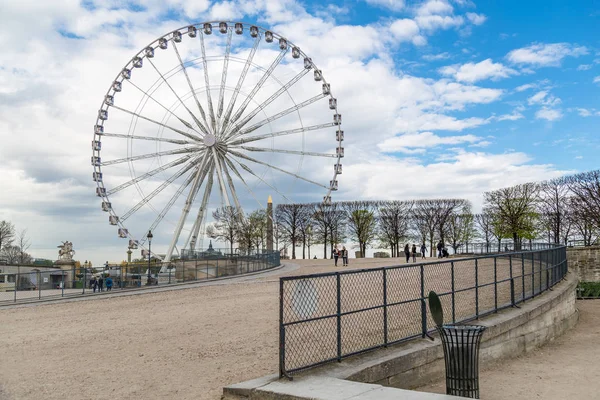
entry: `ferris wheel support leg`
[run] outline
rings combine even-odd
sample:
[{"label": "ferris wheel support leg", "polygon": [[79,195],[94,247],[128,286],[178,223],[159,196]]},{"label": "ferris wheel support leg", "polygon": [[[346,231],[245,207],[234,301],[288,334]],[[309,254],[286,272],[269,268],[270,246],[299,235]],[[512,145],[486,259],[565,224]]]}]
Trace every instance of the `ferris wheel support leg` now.
[{"label": "ferris wheel support leg", "polygon": [[199,184],[202,173],[206,165],[208,158],[206,156],[208,152],[205,155],[204,159],[197,171],[181,215],[176,228],[172,239],[166,254],[164,261],[169,262],[182,230],[184,224],[191,207],[196,192]]},{"label": "ferris wheel support leg", "polygon": [[198,214],[193,227],[189,236],[185,244],[184,248],[188,248],[188,243],[190,246],[190,250],[194,251],[200,229],[204,221],[206,213],[206,209],[212,188],[213,184],[214,164],[210,170],[201,205],[199,209]]},{"label": "ferris wheel support leg", "polygon": [[229,199],[227,193],[224,183],[223,177],[222,175],[221,166],[217,156],[216,151],[213,146],[212,151],[217,173],[218,180],[222,198],[222,203],[223,205],[223,201],[225,206],[229,207],[230,205]]}]

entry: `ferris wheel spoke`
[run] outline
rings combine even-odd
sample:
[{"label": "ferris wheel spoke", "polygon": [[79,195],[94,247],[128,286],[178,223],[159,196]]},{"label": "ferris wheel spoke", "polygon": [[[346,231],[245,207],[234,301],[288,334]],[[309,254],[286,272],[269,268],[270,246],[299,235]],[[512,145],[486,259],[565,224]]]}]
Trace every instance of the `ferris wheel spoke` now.
[{"label": "ferris wheel spoke", "polygon": [[141,208],[141,207],[149,202],[153,198],[160,193],[169,186],[180,177],[187,173],[195,165],[194,163],[190,163],[186,165],[164,182],[147,196],[139,202],[132,208],[123,215],[119,217],[121,221],[125,221]]},{"label": "ferris wheel spoke", "polygon": [[242,212],[242,208],[237,195],[233,181],[227,167],[227,165],[224,161],[224,159],[223,155],[218,155],[219,161],[224,173],[235,205],[239,212]]},{"label": "ferris wheel spoke", "polygon": [[216,171],[220,189],[221,193],[222,204],[226,205],[229,208],[230,204],[226,188],[225,187],[220,162],[217,155],[215,148],[213,146],[212,151],[213,157],[216,168]]},{"label": "ferris wheel spoke", "polygon": [[157,168],[131,180],[120,185],[106,192],[106,195],[109,196],[122,190],[130,186],[164,171],[181,164],[188,160],[193,156],[189,155],[180,158],[176,160],[164,165]]},{"label": "ferris wheel spoke", "polygon": [[223,134],[229,122],[229,120],[242,86],[252,62],[260,42],[262,35],[258,34],[256,38],[252,48],[249,54],[239,78],[233,94],[226,111],[222,125],[222,130],[221,134]]},{"label": "ferris wheel spoke", "polygon": [[118,159],[107,161],[101,162],[99,166],[105,166],[134,161],[163,156],[170,155],[189,153],[195,152],[199,150],[197,147],[185,147],[187,148],[171,150],[159,152],[146,154],[135,156]]},{"label": "ferris wheel spoke", "polygon": [[[281,196],[288,202],[292,202],[289,198],[279,191],[277,188],[270,184],[257,174],[248,166],[247,165],[242,163],[238,160],[234,158],[231,158],[236,162],[246,171],[255,177],[263,183],[269,187]],[[248,189],[250,190],[250,189],[247,184]]]},{"label": "ferris wheel spoke", "polygon": [[253,136],[246,138],[240,138],[235,140],[228,143],[228,146],[233,146],[237,145],[271,138],[305,132],[323,129],[336,126],[333,122],[332,123],[322,124],[288,130],[281,131],[265,134]]},{"label": "ferris wheel spoke", "polygon": [[[154,69],[161,78],[162,80],[167,86],[175,96],[179,102],[193,119],[203,133],[208,134],[208,130],[189,109],[174,89],[168,82],[162,73],[156,66],[151,59],[148,59],[149,63],[152,65]],[[188,78],[187,71],[182,63],[182,67],[185,75]],[[190,88],[194,94],[193,89],[194,88],[190,87]],[[188,79],[188,83],[190,82]]]},{"label": "ferris wheel spoke", "polygon": [[196,141],[201,141],[202,139],[197,136],[183,131],[163,123],[142,115],[138,113],[131,111],[115,105],[110,106],[121,111],[137,117],[166,128],[171,130],[183,136],[187,137]]},{"label": "ferris wheel spoke", "polygon": [[103,132],[102,135],[103,136],[127,139],[140,140],[144,140],[162,142],[178,144],[184,145],[189,144],[196,144],[196,142],[188,141],[184,140],[170,139],[156,137],[140,136],[136,136],[125,134],[120,134]]},{"label": "ferris wheel spoke", "polygon": [[223,158],[229,169],[231,169],[236,176],[242,183],[253,198],[254,198],[261,209],[264,208],[263,206],[249,186],[243,178],[233,163],[225,154]]},{"label": "ferris wheel spoke", "polygon": [[224,104],[224,91],[226,86],[228,66],[231,48],[231,44],[233,32],[233,29],[229,29],[223,67],[223,71],[221,77],[221,84],[218,103],[217,118],[221,118],[223,112]]},{"label": "ferris wheel spoke", "polygon": [[242,158],[257,164],[265,166],[272,169],[294,177],[296,178],[328,190],[329,188],[319,183],[303,177],[294,173],[284,170],[278,167],[272,165],[253,158],[242,153],[229,149],[229,152],[233,155],[237,157]]},{"label": "ferris wheel spoke", "polygon": [[182,230],[192,205],[200,183],[200,180],[207,165],[209,159],[208,155],[209,151],[205,151],[202,161],[194,174],[194,178],[180,217],[173,236],[167,251],[164,261],[169,262]]},{"label": "ferris wheel spoke", "polygon": [[280,63],[288,51],[287,46],[285,49],[281,50],[279,54],[266,71],[250,93],[243,102],[240,106],[238,110],[230,122],[233,123],[239,119],[243,113],[250,102],[258,92],[265,82],[271,75],[274,70]]},{"label": "ferris wheel spoke", "polygon": [[298,155],[307,156],[326,157],[331,158],[335,158],[339,157],[335,154],[312,152],[299,151],[279,149],[267,148],[258,147],[242,146],[237,147],[248,151],[259,152],[273,152],[277,153]]},{"label": "ferris wheel spoke", "polygon": [[130,80],[125,80],[128,82],[146,96],[153,101],[162,108],[177,119],[184,125],[189,129],[190,129],[202,135],[203,133],[196,130],[191,123],[183,119],[174,113],[151,95],[146,91],[142,89]]},{"label": "ferris wheel spoke", "polygon": [[[187,69],[184,64],[179,52],[175,41],[173,41],[172,44],[185,77],[196,104],[198,108],[203,121],[207,126],[209,125],[204,111],[197,97],[196,92],[192,84],[188,74]],[[206,135],[209,133],[208,131],[200,121],[198,121],[196,117],[192,115],[196,123]]]},{"label": "ferris wheel spoke", "polygon": [[208,106],[210,118],[211,120],[212,132],[216,132],[216,123],[212,101],[212,98],[210,92],[210,86],[208,70],[204,40],[204,34],[200,33],[199,37],[200,37],[202,56],[203,65],[205,81]]},{"label": "ferris wheel spoke", "polygon": [[189,242],[192,252],[195,248],[196,243],[200,230],[201,226],[203,225],[206,214],[206,209],[210,196],[212,189],[213,184],[214,164],[213,164],[208,175],[208,179],[207,183],[199,210],[198,209],[198,214],[193,227],[187,241],[183,247],[187,248]]},{"label": "ferris wheel spoke", "polygon": [[276,92],[262,103],[260,104],[242,120],[233,127],[231,129],[229,136],[233,132],[238,131],[258,114],[262,110],[263,110],[270,104],[290,88],[310,71],[307,69],[303,69],[300,73],[293,78]]},{"label": "ferris wheel spoke", "polygon": [[230,139],[234,139],[241,136],[245,135],[269,123],[285,116],[291,113],[307,106],[327,96],[328,95],[322,94],[318,95],[305,101],[278,113],[259,122],[245,129],[240,131],[235,134],[230,136]]}]

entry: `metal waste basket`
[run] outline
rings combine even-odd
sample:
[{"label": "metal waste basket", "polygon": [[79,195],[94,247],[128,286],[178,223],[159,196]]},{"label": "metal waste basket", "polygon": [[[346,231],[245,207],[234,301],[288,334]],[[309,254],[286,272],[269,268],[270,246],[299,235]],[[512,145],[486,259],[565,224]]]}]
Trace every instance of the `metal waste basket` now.
[{"label": "metal waste basket", "polygon": [[486,328],[485,326],[475,325],[443,325],[437,328],[441,338],[443,347],[446,371],[446,393],[450,395],[479,399],[479,348],[482,335]]}]

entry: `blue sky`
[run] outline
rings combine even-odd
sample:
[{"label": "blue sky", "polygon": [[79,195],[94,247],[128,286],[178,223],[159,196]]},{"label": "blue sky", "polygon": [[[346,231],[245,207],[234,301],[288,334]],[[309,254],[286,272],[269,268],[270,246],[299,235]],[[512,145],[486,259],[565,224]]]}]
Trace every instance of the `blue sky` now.
[{"label": "blue sky", "polygon": [[[0,219],[10,220],[20,229],[27,229],[32,241],[32,254],[54,259],[59,241],[72,240],[80,258],[96,262],[123,260],[126,248],[100,210],[89,163],[92,130],[100,103],[114,77],[138,51],[157,38],[189,24],[215,20],[243,21],[269,28],[301,47],[315,61],[330,84],[344,119],[345,145],[344,171],[333,200],[456,197],[471,199],[475,212],[481,208],[483,192],[505,186],[598,168],[600,105],[600,13],[595,1],[580,1],[362,0],[323,2],[288,0],[213,0],[51,1],[40,4],[34,1],[8,0],[0,4],[0,44],[4,50],[0,63],[0,167]],[[303,182],[293,186],[286,178],[270,172],[267,180],[294,201],[319,201],[323,191]],[[311,161],[303,164],[300,175],[327,184],[332,166]],[[334,142],[307,137],[305,142],[283,142],[289,150],[333,151]],[[126,226],[138,236],[146,232],[152,209]],[[172,228],[158,230],[152,247],[164,251]],[[260,199],[272,193],[276,203],[284,200],[267,187],[256,189]],[[14,34],[33,22],[37,25],[15,41]],[[241,201],[248,210],[258,207],[253,200],[242,196]],[[317,119],[318,113],[306,110],[301,118]],[[240,54],[248,50],[244,42],[234,49]],[[115,198],[115,207],[124,210],[123,199]],[[298,98],[310,95],[298,89]],[[273,159],[285,166],[286,159]],[[218,196],[210,206],[219,206]],[[265,55],[264,67],[271,62]]]}]

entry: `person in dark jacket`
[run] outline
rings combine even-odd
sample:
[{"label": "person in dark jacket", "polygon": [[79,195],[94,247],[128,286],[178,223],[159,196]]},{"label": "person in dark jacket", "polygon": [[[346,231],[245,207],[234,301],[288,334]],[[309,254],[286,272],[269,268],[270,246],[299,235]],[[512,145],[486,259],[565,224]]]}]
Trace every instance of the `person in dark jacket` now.
[{"label": "person in dark jacket", "polygon": [[442,258],[443,254],[442,255],[442,251],[444,247],[443,242],[440,240],[437,245],[438,254],[438,258]]},{"label": "person in dark jacket", "polygon": [[413,244],[411,250],[411,251],[413,262],[416,262],[417,249],[415,244]]},{"label": "person in dark jacket", "polygon": [[406,257],[406,262],[408,263],[410,259],[410,251],[409,246],[407,243],[404,248],[404,252]]},{"label": "person in dark jacket", "polygon": [[341,254],[343,262],[343,266],[348,266],[348,250],[347,250],[344,245],[341,252]]},{"label": "person in dark jacket", "polygon": [[92,279],[92,283],[90,284],[92,284],[93,292],[95,293],[98,288],[98,282],[96,278],[97,277],[93,277]]},{"label": "person in dark jacket", "polygon": [[113,286],[113,281],[111,277],[109,277],[111,276],[107,277],[105,282],[107,291],[111,291],[111,290]]},{"label": "person in dark jacket", "polygon": [[422,259],[425,259],[426,258],[426,254],[427,248],[424,242],[421,246],[420,251],[421,251]]},{"label": "person in dark jacket", "polygon": [[98,278],[98,283],[99,291],[102,292],[103,290],[104,280],[102,276],[100,276],[99,280]]},{"label": "person in dark jacket", "polygon": [[336,246],[333,251],[334,261],[334,266],[338,267],[337,266],[337,265],[340,254],[340,253]]}]

